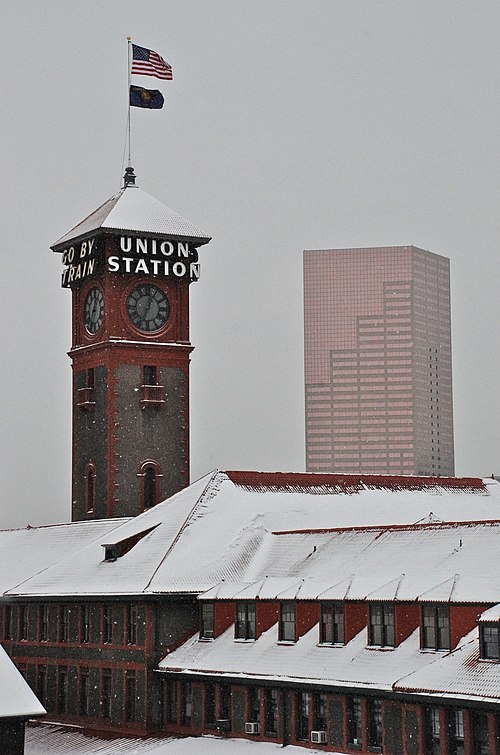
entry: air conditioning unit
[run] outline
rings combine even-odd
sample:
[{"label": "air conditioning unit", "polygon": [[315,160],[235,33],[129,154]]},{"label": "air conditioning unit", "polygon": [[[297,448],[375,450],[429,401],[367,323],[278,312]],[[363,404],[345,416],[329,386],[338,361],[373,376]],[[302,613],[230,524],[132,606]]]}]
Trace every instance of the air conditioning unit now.
[{"label": "air conditioning unit", "polygon": [[228,719],[217,719],[215,723],[216,723],[216,729],[220,731],[229,731],[230,729],[230,720]]},{"label": "air conditioning unit", "polygon": [[260,732],[260,726],[258,722],[246,722],[245,725],[245,733],[254,735],[255,734],[259,734]]},{"label": "air conditioning unit", "polygon": [[327,732],[323,730],[318,731],[310,731],[310,742],[317,744],[327,744]]}]

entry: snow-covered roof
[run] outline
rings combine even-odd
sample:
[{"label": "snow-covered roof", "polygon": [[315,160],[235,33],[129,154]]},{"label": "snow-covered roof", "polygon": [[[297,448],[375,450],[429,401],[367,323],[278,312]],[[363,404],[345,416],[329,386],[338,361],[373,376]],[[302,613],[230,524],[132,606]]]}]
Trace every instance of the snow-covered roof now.
[{"label": "snow-covered roof", "polygon": [[329,686],[367,688],[390,691],[400,677],[435,662],[443,653],[421,653],[419,646],[419,633],[417,629],[396,648],[382,649],[368,647],[366,628],[344,646],[324,646],[318,644],[319,632],[318,624],[293,644],[278,643],[278,627],[276,623],[255,641],[234,641],[234,624],[217,638],[207,643],[199,640],[197,634],[163,659],[159,665],[160,671],[180,672],[186,674],[214,674],[242,678],[323,684]]},{"label": "snow-covered roof", "polygon": [[0,646],[0,718],[9,718],[14,717],[25,718],[42,716],[47,713],[23,677],[12,662],[2,646]]},{"label": "snow-covered roof", "polygon": [[132,185],[121,189],[118,193],[109,199],[52,245],[53,251],[58,251],[70,241],[75,241],[97,231],[110,232],[129,232],[149,234],[191,240],[199,245],[208,243],[210,237],[200,229],[160,202],[136,186]]},{"label": "snow-covered roof", "polygon": [[[33,548],[28,545],[30,534],[0,533],[0,545],[8,563],[1,580],[8,595],[76,595],[198,594],[216,588],[220,597],[249,596],[307,599],[440,600],[466,602],[500,603],[500,564],[484,555],[497,552],[500,532],[500,516],[500,485],[496,481],[430,480],[423,478],[379,478],[342,475],[304,475],[214,471],[166,501],[130,520],[88,522],[60,527],[81,528],[82,537],[75,535],[71,542],[55,532],[53,544],[49,528],[37,528]],[[131,539],[138,542],[116,561],[105,561],[103,545],[112,546]],[[30,553],[27,565],[20,564],[19,553]]]},{"label": "snow-covered roof", "polygon": [[68,557],[70,558],[80,550],[94,541],[101,542],[114,529],[125,523],[127,519],[123,518],[42,526],[29,526],[22,529],[0,530],[0,594],[15,587],[35,575],[41,574],[52,565],[56,564]]},{"label": "snow-covered roof", "polygon": [[479,646],[476,628],[462,639],[456,648],[440,657],[433,663],[409,673],[399,680],[394,689],[403,692],[415,692],[468,700],[485,701],[494,699],[498,702],[500,691],[500,663],[479,659]]},{"label": "snow-covered roof", "polygon": [[500,604],[496,604],[498,605],[493,606],[485,611],[479,616],[478,621],[481,622],[495,622],[500,621]]}]

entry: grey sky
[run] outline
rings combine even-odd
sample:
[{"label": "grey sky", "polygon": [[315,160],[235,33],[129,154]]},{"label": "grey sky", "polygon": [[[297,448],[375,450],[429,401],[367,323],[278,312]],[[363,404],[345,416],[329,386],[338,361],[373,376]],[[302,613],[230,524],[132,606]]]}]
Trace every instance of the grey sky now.
[{"label": "grey sky", "polygon": [[498,281],[499,261],[500,5],[495,1],[277,0],[61,1],[29,2],[21,0],[2,3],[2,187],[1,466],[3,484],[0,527],[69,520],[71,439],[70,294],[60,288],[60,259],[48,246],[120,188],[127,104],[127,37],[160,53],[174,68],[174,82],[140,78],[137,83],[164,91],[163,111],[132,111],[133,162],[140,187],[212,235],[214,240],[201,250],[202,280],[192,287],[192,479],[214,468],[303,470],[302,249],[309,248],[412,244],[451,257],[456,469],[461,476],[500,473],[500,414],[497,377],[500,365]]}]

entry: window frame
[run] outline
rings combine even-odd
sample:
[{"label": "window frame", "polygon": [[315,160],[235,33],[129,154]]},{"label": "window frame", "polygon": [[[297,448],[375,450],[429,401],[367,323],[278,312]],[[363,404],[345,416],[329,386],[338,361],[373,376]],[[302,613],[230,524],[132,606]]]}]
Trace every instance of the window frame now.
[{"label": "window frame", "polygon": [[210,640],[215,637],[215,606],[214,601],[210,601],[200,601],[200,639]]},{"label": "window frame", "polygon": [[38,641],[46,643],[49,639],[49,604],[42,604],[39,606],[38,625]]},{"label": "window frame", "polygon": [[126,644],[129,646],[136,646],[138,643],[138,607],[134,602],[126,605]]},{"label": "window frame", "polygon": [[[481,623],[479,627],[480,641],[480,657],[482,660],[495,661],[500,661],[500,624],[497,622],[493,622],[489,623]],[[485,631],[494,630],[496,630],[497,637],[495,643],[485,641]],[[496,654],[493,656],[486,654],[486,647],[492,645],[496,645]]]},{"label": "window frame", "polygon": [[28,639],[29,624],[28,617],[28,604],[20,604],[19,609],[19,624],[18,622],[19,630],[19,641],[27,641]]},{"label": "window frame", "polygon": [[80,716],[86,717],[90,715],[90,674],[89,667],[80,667],[78,671],[78,711]]},{"label": "window frame", "polygon": [[369,698],[367,701],[367,724],[368,744],[369,748],[380,750],[382,747],[383,738],[382,715],[382,701],[378,698]]},{"label": "window frame", "polygon": [[58,627],[58,642],[64,644],[68,643],[70,638],[70,624],[69,607],[66,603],[59,606],[59,613],[58,618],[59,622]]},{"label": "window frame", "polygon": [[113,680],[112,677],[112,670],[109,668],[102,668],[100,678],[100,709],[101,717],[107,719],[112,719]]},{"label": "window frame", "polygon": [[149,511],[160,502],[161,493],[160,482],[163,476],[160,465],[156,460],[148,459],[141,464],[138,474],[140,481],[140,502],[142,511]]},{"label": "window frame", "polygon": [[[246,601],[242,600],[236,601],[235,635],[235,639],[246,640],[256,640],[256,600],[250,600]],[[241,620],[239,617],[241,614]]]},{"label": "window frame", "polygon": [[130,670],[125,671],[125,720],[128,722],[133,722],[137,720],[137,674],[135,670]]},{"label": "window frame", "polygon": [[113,617],[113,606],[110,604],[105,604],[102,608],[102,643],[108,645],[113,643],[114,636]]},{"label": "window frame", "polygon": [[276,739],[278,735],[277,715],[278,709],[278,692],[276,688],[272,687],[265,688],[264,707],[264,722],[265,736]]},{"label": "window frame", "polygon": [[89,604],[85,603],[80,606],[79,636],[81,644],[86,644],[90,643],[91,635],[91,617],[90,608]]},{"label": "window frame", "polygon": [[[345,607],[343,601],[329,601],[320,603],[320,644],[325,645],[345,645]],[[331,613],[331,618],[329,622],[327,620],[327,613]],[[331,638],[327,637],[331,634]]]},{"label": "window frame", "polygon": [[[393,602],[384,602],[382,601],[369,603],[368,608],[368,630],[369,634],[368,641],[369,646],[375,647],[392,648],[396,647],[395,616],[395,606]],[[376,610],[380,611],[380,615],[381,621],[379,625],[380,639],[379,643],[374,636],[375,631],[373,618]]]},{"label": "window frame", "polygon": [[[451,649],[451,633],[449,604],[433,603],[422,604],[421,615],[421,629],[420,633],[421,639],[421,649],[426,650],[443,651]],[[440,614],[445,613],[447,625],[446,632],[446,643],[444,644],[440,641],[443,635],[443,629],[439,626]],[[426,613],[428,618],[432,620],[432,623],[426,625]],[[433,632],[434,639],[431,644],[429,636]]]},{"label": "window frame", "polygon": [[296,642],[296,603],[293,601],[280,601],[279,620],[279,642]]},{"label": "window frame", "polygon": [[84,484],[85,488],[85,510],[86,514],[92,514],[95,512],[96,472],[95,464],[91,462],[86,465],[85,470]]},{"label": "window frame", "polygon": [[361,697],[355,695],[346,697],[346,715],[347,743],[349,748],[354,749],[361,749],[363,738],[363,723],[362,702]]},{"label": "window frame", "polygon": [[68,668],[65,666],[59,666],[57,669],[57,679],[56,708],[57,713],[67,714],[68,710]]}]

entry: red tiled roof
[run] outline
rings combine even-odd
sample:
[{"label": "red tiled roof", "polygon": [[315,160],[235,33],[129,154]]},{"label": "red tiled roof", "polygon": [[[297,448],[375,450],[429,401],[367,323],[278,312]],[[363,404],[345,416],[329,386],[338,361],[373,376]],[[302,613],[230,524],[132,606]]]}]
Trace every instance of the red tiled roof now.
[{"label": "red tiled roof", "polygon": [[300,492],[308,488],[326,488],[336,492],[355,493],[364,488],[388,489],[393,490],[422,490],[436,488],[476,492],[486,490],[482,479],[474,478],[398,476],[394,475],[299,473],[285,472],[231,471],[224,471],[228,478],[236,485],[247,488],[256,489],[274,489]]}]

